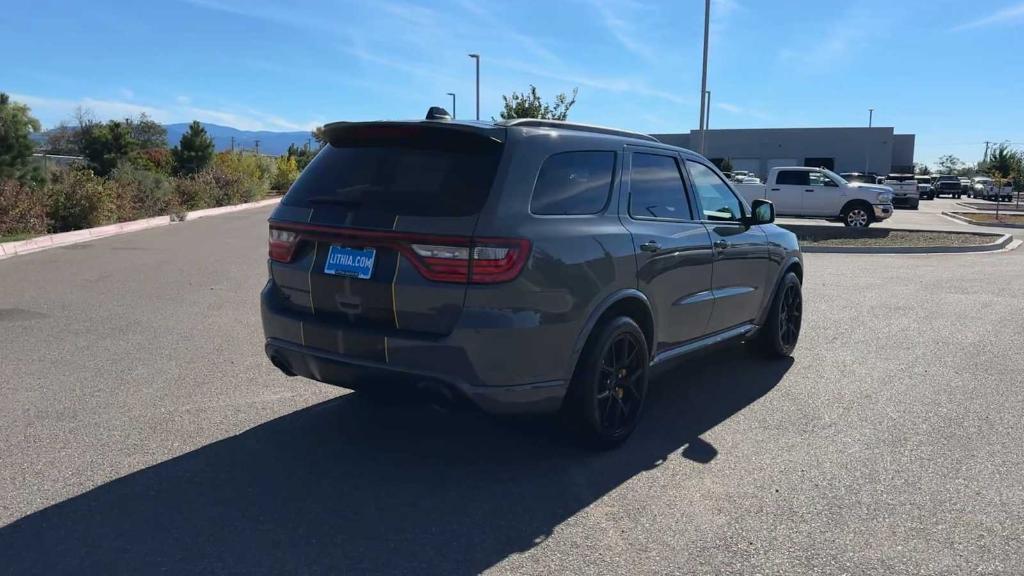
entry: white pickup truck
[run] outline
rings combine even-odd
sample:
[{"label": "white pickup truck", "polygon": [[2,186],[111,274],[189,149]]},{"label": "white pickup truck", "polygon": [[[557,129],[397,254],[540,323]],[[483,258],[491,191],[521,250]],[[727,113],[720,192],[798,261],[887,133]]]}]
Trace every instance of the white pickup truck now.
[{"label": "white pickup truck", "polygon": [[749,201],[765,197],[774,203],[777,215],[839,219],[848,227],[866,227],[875,222],[887,219],[893,214],[893,193],[889,187],[869,184],[850,184],[837,174],[825,169],[801,167],[778,167],[770,170],[765,184],[733,184],[734,188]]}]

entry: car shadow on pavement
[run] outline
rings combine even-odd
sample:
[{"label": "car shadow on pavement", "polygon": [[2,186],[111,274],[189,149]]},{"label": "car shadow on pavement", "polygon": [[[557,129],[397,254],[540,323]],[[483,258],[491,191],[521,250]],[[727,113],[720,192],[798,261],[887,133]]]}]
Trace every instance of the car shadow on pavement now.
[{"label": "car shadow on pavement", "polygon": [[474,574],[542,542],[557,526],[636,475],[677,456],[703,463],[715,458],[718,451],[699,436],[768,393],[782,378],[793,361],[764,361],[732,350],[682,365],[654,381],[645,418],[631,440],[618,451],[591,454],[566,442],[551,419],[497,419],[474,412],[443,413],[428,406],[377,407],[353,393],[300,410],[175,458],[128,475],[20,519],[0,530],[0,574],[204,573]]}]

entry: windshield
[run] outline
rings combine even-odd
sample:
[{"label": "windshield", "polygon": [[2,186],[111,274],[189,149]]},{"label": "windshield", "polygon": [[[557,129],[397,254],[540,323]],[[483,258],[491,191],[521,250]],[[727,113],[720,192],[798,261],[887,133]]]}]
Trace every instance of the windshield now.
[{"label": "windshield", "polygon": [[837,174],[826,169],[824,169],[821,171],[839,184],[839,185],[844,186],[849,185],[849,182],[838,174]]}]

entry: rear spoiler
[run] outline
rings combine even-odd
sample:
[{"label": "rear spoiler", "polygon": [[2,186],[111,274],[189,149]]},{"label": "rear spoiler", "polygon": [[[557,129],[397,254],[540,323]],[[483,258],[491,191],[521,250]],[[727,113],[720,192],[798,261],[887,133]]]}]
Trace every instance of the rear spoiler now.
[{"label": "rear spoiler", "polygon": [[506,136],[506,128],[486,123],[453,122],[445,120],[426,120],[422,121],[397,121],[339,122],[329,123],[324,126],[324,132],[329,143],[334,147],[367,146],[378,142],[382,143],[423,138],[433,138],[445,135],[459,134],[465,138],[456,138],[463,141],[477,137],[497,143],[504,143]]}]

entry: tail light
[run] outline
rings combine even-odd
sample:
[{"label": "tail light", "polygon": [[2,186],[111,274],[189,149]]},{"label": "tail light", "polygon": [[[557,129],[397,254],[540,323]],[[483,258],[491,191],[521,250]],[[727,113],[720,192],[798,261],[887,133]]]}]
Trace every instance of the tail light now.
[{"label": "tail light", "polygon": [[292,258],[298,239],[298,233],[294,231],[271,227],[269,233],[269,257],[273,260],[281,262],[290,262]]},{"label": "tail light", "polygon": [[408,245],[411,249],[411,261],[425,278],[436,281],[445,282],[490,284],[508,281],[518,276],[528,257],[530,246],[529,241],[521,239],[473,239],[464,243],[428,244],[413,243]]},{"label": "tail light", "polygon": [[510,281],[517,277],[528,259],[531,245],[527,239],[508,239],[448,237],[393,232],[340,229],[309,225],[275,225],[270,228],[269,254],[271,259],[280,262],[290,262],[298,244],[304,238],[341,243],[355,243],[362,246],[389,247],[403,254],[424,278],[437,282],[491,284]]}]

